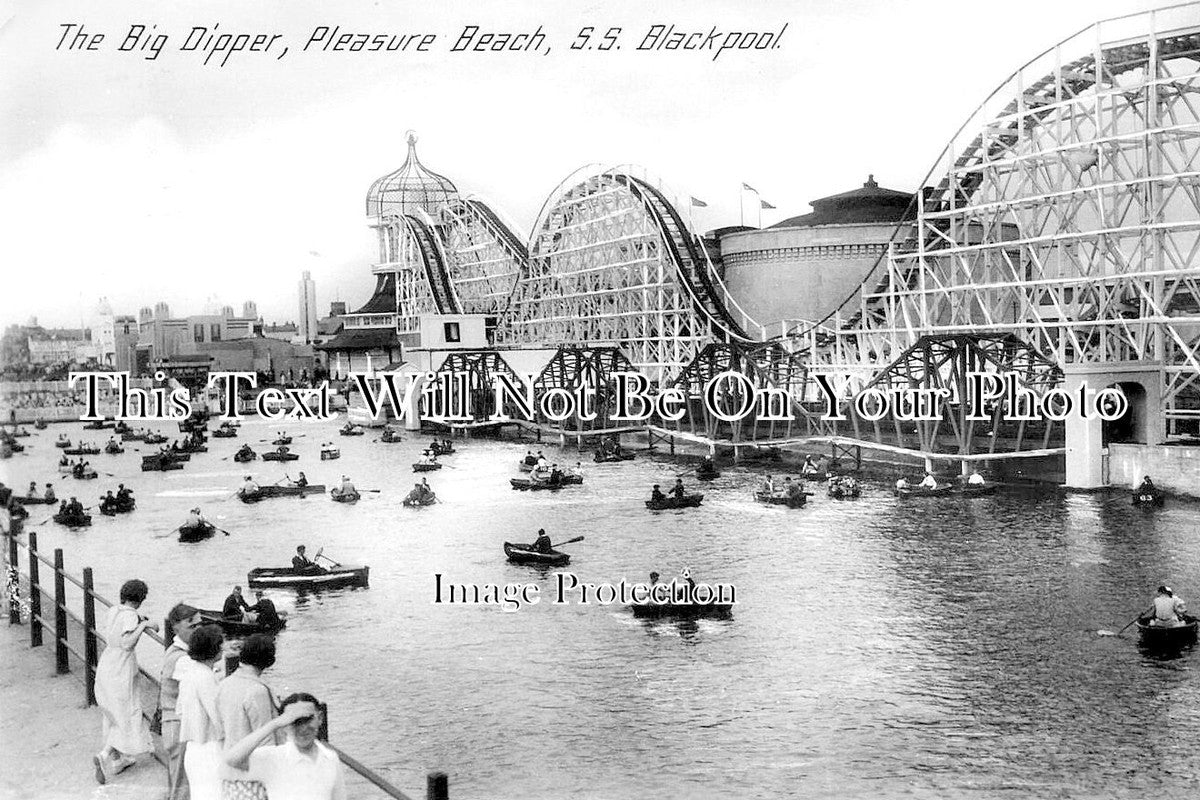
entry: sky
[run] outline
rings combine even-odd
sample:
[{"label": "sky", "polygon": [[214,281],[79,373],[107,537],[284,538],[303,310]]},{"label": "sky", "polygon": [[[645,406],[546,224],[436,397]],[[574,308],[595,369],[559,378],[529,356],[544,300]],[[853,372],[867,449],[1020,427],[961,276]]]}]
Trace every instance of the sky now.
[{"label": "sky", "polygon": [[[320,310],[339,298],[355,309],[369,298],[378,244],[365,216],[365,193],[373,180],[399,167],[406,156],[405,131],[415,130],[422,163],[493,205],[527,239],[543,203],[574,170],[589,163],[641,165],[681,196],[708,203],[692,212],[699,231],[734,224],[766,225],[809,211],[809,200],[859,187],[870,173],[884,187],[914,192],[959,124],[1022,63],[1094,21],[1165,5],[1144,0],[1011,0],[1003,4],[965,0],[801,0],[718,0],[573,2],[354,0],[200,0],[165,2],[18,0],[0,12],[0,327],[36,317],[41,325],[79,326],[104,296],[119,315],[165,300],[178,317],[253,299],[267,322],[296,319],[301,272],[312,272]],[[724,52],[640,49],[655,24],[688,33],[779,32],[778,47]],[[319,27],[346,33],[411,35],[409,50],[400,52],[338,52],[308,43]],[[494,34],[543,32],[545,44],[535,52],[451,52],[469,25]],[[260,52],[210,53],[204,47],[223,33],[259,42]],[[603,34],[614,27],[618,48],[600,50]],[[430,33],[437,37],[422,53],[412,48]],[[759,213],[760,198],[777,208]],[[129,38],[139,24],[150,34]]]}]

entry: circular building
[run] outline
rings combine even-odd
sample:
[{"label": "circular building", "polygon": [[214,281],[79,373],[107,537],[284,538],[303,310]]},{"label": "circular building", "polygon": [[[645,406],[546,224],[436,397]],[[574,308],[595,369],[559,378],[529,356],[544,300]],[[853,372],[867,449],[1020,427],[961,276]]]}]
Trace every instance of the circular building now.
[{"label": "circular building", "polygon": [[[764,326],[795,320],[817,321],[836,309],[856,290],[887,248],[897,225],[913,218],[912,194],[880,187],[871,175],[861,188],[811,201],[812,213],[789,218],[764,229],[736,229],[719,237],[726,286],[744,310]],[[902,231],[895,241],[903,241],[908,235]]]}]

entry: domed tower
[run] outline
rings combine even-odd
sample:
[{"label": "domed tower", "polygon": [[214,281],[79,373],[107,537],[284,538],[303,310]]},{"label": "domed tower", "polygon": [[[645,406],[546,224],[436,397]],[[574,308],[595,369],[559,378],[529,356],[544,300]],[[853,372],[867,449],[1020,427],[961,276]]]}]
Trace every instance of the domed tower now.
[{"label": "domed tower", "polygon": [[376,180],[367,192],[366,209],[370,223],[379,236],[379,261],[371,269],[378,279],[372,298],[348,318],[346,327],[393,328],[407,344],[416,344],[420,315],[436,313],[458,313],[460,308],[448,274],[443,240],[437,222],[447,205],[461,200],[458,190],[449,179],[426,168],[416,154],[416,134],[410,130],[407,134],[408,152],[406,160],[399,169]]},{"label": "domed tower", "polygon": [[416,152],[417,135],[411,129],[406,135],[408,146],[407,158],[400,168],[376,180],[369,189],[366,201],[366,212],[368,216],[378,218],[390,213],[401,215],[415,215],[417,208],[436,218],[440,207],[459,197],[458,189],[448,178],[427,169],[420,161]]}]

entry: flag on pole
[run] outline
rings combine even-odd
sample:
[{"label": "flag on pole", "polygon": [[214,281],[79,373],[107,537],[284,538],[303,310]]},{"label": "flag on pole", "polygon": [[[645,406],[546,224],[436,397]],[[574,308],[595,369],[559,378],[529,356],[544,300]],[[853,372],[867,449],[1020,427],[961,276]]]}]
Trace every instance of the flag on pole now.
[{"label": "flag on pole", "polygon": [[765,200],[760,200],[761,209],[766,210],[773,210],[777,208]]},{"label": "flag on pole", "polygon": [[743,188],[744,190],[753,192],[757,193],[757,190],[755,189],[747,183],[742,182]]},{"label": "flag on pole", "polygon": [[691,198],[691,205],[695,207],[708,207],[708,204],[702,200],[698,199],[693,196]]}]

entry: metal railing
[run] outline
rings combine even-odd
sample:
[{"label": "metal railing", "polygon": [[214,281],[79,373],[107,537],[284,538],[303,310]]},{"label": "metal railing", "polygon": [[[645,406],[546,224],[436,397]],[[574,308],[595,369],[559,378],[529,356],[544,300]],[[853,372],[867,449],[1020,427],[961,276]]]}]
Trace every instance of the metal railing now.
[{"label": "metal railing", "polygon": [[[22,625],[22,611],[28,612],[31,648],[43,646],[46,631],[54,635],[56,674],[71,674],[71,658],[84,666],[84,686],[87,705],[95,705],[96,672],[102,638],[96,627],[96,603],[107,609],[116,604],[94,591],[93,570],[87,566],[79,579],[65,570],[63,549],[55,547],[52,561],[39,551],[37,531],[29,531],[27,544],[17,539],[23,531],[23,520],[12,519],[6,534],[9,625]],[[414,800],[381,776],[330,742],[323,742],[336,752],[345,766],[388,796],[397,800]],[[427,774],[426,800],[448,800],[448,779],[446,773],[434,771]],[[68,607],[66,600],[67,581],[82,590],[83,614],[82,619]],[[83,648],[82,653],[69,637],[70,621],[82,628]],[[42,564],[53,570],[53,593],[46,590],[41,575]],[[139,666],[139,671],[157,695],[160,684],[154,676]],[[21,572],[19,557],[21,548],[28,553],[28,572]],[[145,635],[165,648],[166,642],[159,634],[146,629]],[[19,595],[22,578],[28,585],[28,603]],[[53,618],[43,608],[43,600],[52,603]]]}]

